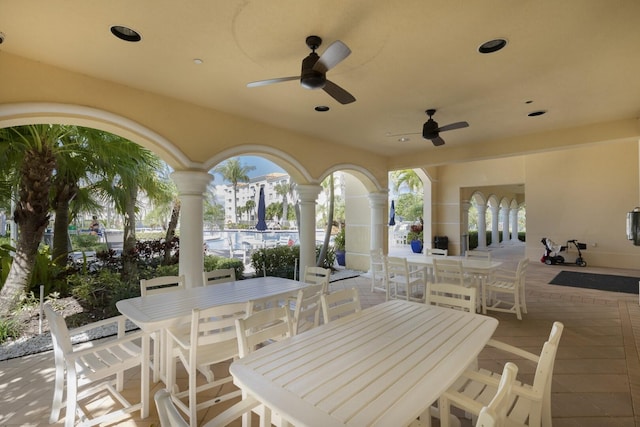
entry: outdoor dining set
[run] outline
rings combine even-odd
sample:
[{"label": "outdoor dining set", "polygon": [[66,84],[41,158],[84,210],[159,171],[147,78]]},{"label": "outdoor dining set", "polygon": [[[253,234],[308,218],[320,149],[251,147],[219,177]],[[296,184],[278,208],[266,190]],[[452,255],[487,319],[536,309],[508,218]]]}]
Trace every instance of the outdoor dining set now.
[{"label": "outdoor dining set", "polygon": [[[274,277],[258,277],[236,281],[234,269],[203,272],[204,287],[187,287],[183,276],[167,276],[141,281],[141,296],[117,302],[121,316],[98,323],[116,323],[117,335],[91,345],[74,346],[63,318],[47,305],[46,313],[52,328],[56,369],[56,382],[50,421],[56,422],[65,408],[65,425],[95,425],[139,410],[141,418],[149,416],[151,382],[164,384],[154,395],[161,426],[224,426],[234,422],[251,427],[252,415],[258,417],[260,426],[429,426],[433,417],[439,418],[440,426],[460,425],[460,417],[468,417],[475,426],[525,425],[551,426],[551,376],[563,325],[556,321],[540,354],[533,354],[491,338],[499,322],[485,313],[495,310],[516,314],[519,320],[526,311],[523,288],[527,262],[523,258],[514,271],[501,271],[501,262],[491,259],[490,254],[455,256],[428,253],[405,257],[384,256],[381,251],[371,251],[371,291],[386,293],[386,302],[362,309],[358,290],[330,283],[331,269],[307,267],[300,281]],[[94,385],[110,392],[123,408],[106,414],[91,414],[91,406],[78,403],[95,392]],[[514,358],[496,373],[478,366],[477,356],[488,345]],[[125,370],[140,369],[140,401],[133,404],[121,394]],[[517,381],[517,361],[524,358],[538,364],[532,384]],[[229,401],[214,417],[201,425],[200,410]],[[140,329],[125,333],[126,321]]]}]

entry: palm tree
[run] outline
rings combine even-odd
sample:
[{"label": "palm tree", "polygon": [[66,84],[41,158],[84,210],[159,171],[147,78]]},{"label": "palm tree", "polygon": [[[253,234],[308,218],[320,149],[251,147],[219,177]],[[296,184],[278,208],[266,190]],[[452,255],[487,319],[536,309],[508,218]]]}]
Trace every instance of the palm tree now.
[{"label": "palm tree", "polygon": [[27,288],[34,268],[38,248],[50,219],[49,208],[49,197],[51,189],[53,173],[57,166],[57,156],[63,149],[60,141],[69,133],[69,128],[64,126],[40,125],[29,125],[3,129],[0,138],[0,168],[15,168],[18,185],[18,197],[13,217],[20,231],[13,261],[4,285],[0,291],[0,317],[6,317],[15,308],[19,295]]},{"label": "palm tree", "polygon": [[222,175],[223,179],[231,183],[232,185],[234,195],[233,195],[235,218],[235,222],[238,223],[239,214],[237,206],[237,190],[239,182],[249,182],[250,179],[247,173],[255,169],[255,166],[241,165],[239,158],[232,158],[214,168],[214,171]]},{"label": "palm tree", "polygon": [[289,181],[278,183],[274,188],[275,193],[280,196],[282,196],[282,225],[288,224],[288,196],[293,194],[296,186],[296,183],[290,180]]},{"label": "palm tree", "polygon": [[162,166],[160,159],[153,153],[137,144],[116,135],[104,133],[102,137],[103,143],[128,155],[123,157],[121,162],[105,173],[104,177],[96,183],[96,187],[100,190],[102,198],[113,203],[116,211],[124,217],[123,266],[123,279],[134,277],[136,268],[133,256],[136,242],[135,230],[139,191],[142,190],[151,201],[165,202],[171,198],[171,186],[159,177]]},{"label": "palm tree", "polygon": [[393,189],[397,192],[402,185],[406,185],[411,192],[415,192],[423,188],[423,184],[421,179],[413,169],[404,169],[402,170],[398,170],[391,172],[391,178],[393,185]]},{"label": "palm tree", "polygon": [[327,198],[329,205],[327,211],[327,226],[323,243],[320,252],[318,259],[316,261],[316,266],[322,266],[327,253],[331,235],[333,225],[334,209],[335,196],[334,181],[334,175],[332,172],[329,177],[323,181],[321,185],[325,188],[325,190],[329,189],[329,197]]}]

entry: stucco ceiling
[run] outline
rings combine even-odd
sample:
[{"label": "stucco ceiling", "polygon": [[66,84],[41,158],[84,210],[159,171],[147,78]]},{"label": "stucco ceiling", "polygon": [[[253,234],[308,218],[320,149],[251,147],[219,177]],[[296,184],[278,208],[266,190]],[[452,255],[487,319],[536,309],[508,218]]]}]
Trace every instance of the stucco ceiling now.
[{"label": "stucco ceiling", "polygon": [[[490,0],[474,1],[452,0],[361,1],[251,0],[165,0],[107,1],[63,0],[31,1],[0,0],[0,31],[6,36],[0,50],[124,85],[161,94],[392,157],[419,154],[425,159],[437,150],[460,150],[483,157],[483,145],[539,133],[552,133],[589,124],[636,119],[640,112],[640,0]],[[328,73],[328,78],[354,95],[358,101],[347,105],[339,104],[321,90],[304,90],[296,80],[252,89],[245,85],[252,81],[299,74],[302,59],[309,53],[304,38],[316,34],[325,40],[318,51],[321,55],[331,42],[341,39],[353,53]],[[388,134],[421,133],[426,108],[438,108],[435,118],[440,125],[467,120],[469,128],[442,133],[447,145],[437,148],[417,134],[404,143]],[[128,26],[142,34],[138,44],[119,40],[109,32],[112,25]],[[504,50],[484,56],[477,51],[479,44],[499,36],[509,42]],[[322,104],[331,109],[319,114],[313,108]],[[541,109],[548,113],[528,118],[528,113]]]}]

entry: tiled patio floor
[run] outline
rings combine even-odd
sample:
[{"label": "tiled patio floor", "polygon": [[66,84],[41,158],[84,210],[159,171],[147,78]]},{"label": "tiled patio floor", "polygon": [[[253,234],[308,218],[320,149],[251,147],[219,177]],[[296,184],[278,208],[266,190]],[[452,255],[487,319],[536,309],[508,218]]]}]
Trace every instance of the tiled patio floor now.
[{"label": "tiled patio floor", "polygon": [[[640,307],[637,295],[633,295],[556,286],[547,284],[561,269],[636,276],[640,275],[639,270],[617,270],[598,268],[547,266],[532,259],[527,274],[527,303],[529,311],[520,322],[514,316],[500,313],[495,315],[500,321],[495,337],[538,354],[554,320],[562,321],[565,326],[558,353],[554,374],[552,403],[553,421],[555,427],[628,427],[640,425],[640,364],[638,345],[640,341]],[[0,362],[0,426],[48,426],[48,417],[52,396],[53,372],[53,354],[49,352]],[[383,302],[384,294],[370,292],[370,282],[364,276],[335,283],[333,286],[356,286],[360,289],[363,307]],[[503,259],[507,264],[515,266],[515,260],[525,254],[522,246],[494,250],[494,259]],[[160,426],[152,402],[150,416],[144,420],[138,419],[139,413],[117,425],[142,426]],[[480,359],[481,365],[496,370],[501,369],[502,360],[497,360],[488,352],[482,352]],[[519,362],[519,377],[526,381],[531,379],[533,367]],[[132,373],[125,386],[134,394],[139,387],[139,374]],[[212,417],[223,407],[215,407],[201,413],[201,422]],[[152,387],[151,395],[163,385],[155,383]],[[395,254],[402,250],[391,250]],[[466,420],[463,425],[471,425]]]}]

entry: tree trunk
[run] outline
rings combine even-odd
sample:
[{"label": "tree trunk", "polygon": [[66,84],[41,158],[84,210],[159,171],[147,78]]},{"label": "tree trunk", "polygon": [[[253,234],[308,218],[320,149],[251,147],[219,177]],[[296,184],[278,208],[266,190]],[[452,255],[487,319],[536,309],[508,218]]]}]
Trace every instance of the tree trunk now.
[{"label": "tree trunk", "polygon": [[334,198],[334,185],[333,172],[330,176],[329,185],[330,191],[329,202],[329,206],[327,220],[327,227],[323,244],[317,261],[315,266],[322,267],[323,263],[327,253],[330,240],[331,232],[333,224]]},{"label": "tree trunk", "polygon": [[165,238],[165,248],[164,257],[162,265],[169,265],[171,262],[171,243],[174,239],[180,212],[181,205],[180,200],[177,198],[175,199],[173,207]]},{"label": "tree trunk", "polygon": [[55,264],[62,267],[67,265],[67,261],[68,253],[70,249],[68,231],[68,227],[70,223],[69,205],[71,200],[75,197],[78,189],[76,183],[62,183],[59,187],[54,190],[53,204],[53,208],[55,212],[54,229],[52,253],[52,259]]},{"label": "tree trunk", "polygon": [[19,233],[15,256],[5,283],[0,292],[0,317],[7,317],[14,309],[21,293],[28,287],[34,267],[38,248],[49,221],[49,195],[52,174],[56,163],[51,147],[44,145],[40,151],[31,148],[25,152],[21,173],[19,188],[19,199],[14,214],[14,220],[18,227]]},{"label": "tree trunk", "polygon": [[137,260],[136,247],[135,224],[136,226],[135,209],[137,198],[138,189],[137,185],[133,185],[128,188],[129,196],[126,201],[124,220],[123,250],[122,257],[123,263],[122,278],[125,283],[131,278],[135,277],[137,272]]}]

